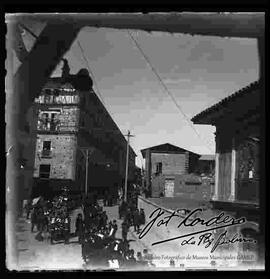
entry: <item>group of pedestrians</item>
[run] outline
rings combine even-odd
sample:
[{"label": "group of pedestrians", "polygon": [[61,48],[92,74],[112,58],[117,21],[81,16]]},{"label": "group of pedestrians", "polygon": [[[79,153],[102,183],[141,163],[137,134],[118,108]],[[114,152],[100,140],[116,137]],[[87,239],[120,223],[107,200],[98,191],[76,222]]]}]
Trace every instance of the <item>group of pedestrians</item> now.
[{"label": "group of pedestrians", "polygon": [[33,233],[38,232],[35,238],[39,241],[50,240],[51,244],[55,240],[63,238],[66,244],[70,243],[69,242],[70,220],[69,213],[71,209],[71,203],[68,203],[68,199],[65,195],[61,195],[51,200],[45,200],[41,198],[37,203],[33,204],[30,201],[26,206],[26,218],[31,220],[31,232]]},{"label": "group of pedestrians", "polygon": [[[64,192],[51,200],[44,200],[41,198],[36,204],[28,203],[26,206],[26,217],[31,219],[31,232],[37,232],[36,239],[40,241],[50,240],[51,244],[58,240],[64,240],[64,244],[69,244],[69,241],[72,236],[77,237],[82,249],[82,257],[85,265],[108,267],[129,268],[149,267],[153,265],[151,256],[146,249],[136,254],[130,246],[130,240],[127,239],[128,232],[133,225],[135,233],[140,233],[140,226],[145,224],[145,215],[143,210],[137,208],[135,199],[129,199],[129,202],[122,202],[119,207],[119,218],[123,220],[121,225],[122,231],[122,238],[117,238],[118,225],[116,220],[109,220],[107,214],[99,204],[96,199],[89,199],[73,198],[69,196],[67,192]],[[71,232],[72,222],[75,228],[74,233]],[[72,212],[75,212],[72,218]],[[76,211],[80,208],[79,213]]]},{"label": "group of pedestrians", "polygon": [[[117,220],[109,220],[105,212],[98,208],[98,204],[84,209],[85,218],[83,221],[81,215],[79,215],[76,223],[77,231],[78,231],[80,227],[81,232],[76,232],[83,237],[81,237],[82,253],[82,257],[86,266],[106,268],[106,267],[119,268],[132,268],[136,269],[145,267],[154,266],[152,262],[152,257],[145,248],[142,252],[138,252],[136,256],[134,251],[130,246],[130,240],[127,239],[128,226],[123,231],[123,223],[122,226],[122,239],[116,237],[116,233],[118,230]],[[124,219],[124,223],[128,223]]]},{"label": "group of pedestrians", "polygon": [[132,202],[127,202],[123,201],[119,206],[119,219],[123,219],[122,228],[122,232],[123,238],[126,238],[127,232],[129,228],[133,226],[134,227],[134,231],[138,234],[140,233],[140,227],[145,224],[145,213],[143,209],[138,209],[136,203]]}]

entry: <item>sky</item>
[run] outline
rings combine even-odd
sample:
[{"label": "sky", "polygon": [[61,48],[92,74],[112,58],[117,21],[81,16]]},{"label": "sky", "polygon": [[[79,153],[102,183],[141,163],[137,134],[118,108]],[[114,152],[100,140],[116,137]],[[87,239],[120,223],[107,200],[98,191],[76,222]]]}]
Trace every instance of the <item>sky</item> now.
[{"label": "sky", "polygon": [[[141,167],[143,160],[140,150],[149,147],[165,143],[169,143],[199,154],[215,154],[215,141],[214,137],[215,127],[207,125],[194,125],[200,136],[199,138],[166,92],[140,52],[131,39],[127,31],[114,29],[85,27],[81,31],[69,50],[64,57],[68,59],[72,74],[77,73],[79,69],[89,66],[98,88],[94,85],[94,90],[102,95],[102,101],[123,134],[130,130],[135,137],[131,138],[131,145],[137,155],[136,164]],[[255,39],[232,38],[225,38],[205,36],[196,36],[158,32],[150,33],[132,30],[132,34],[171,93],[186,116],[190,119],[198,113],[258,79],[258,60],[257,43]],[[34,40],[29,34],[25,33],[24,38],[27,48],[31,48]],[[44,25],[32,25],[32,29],[38,35]],[[55,70],[52,76],[61,76],[61,63]],[[84,58],[78,44],[78,39],[88,62],[88,66]]]}]

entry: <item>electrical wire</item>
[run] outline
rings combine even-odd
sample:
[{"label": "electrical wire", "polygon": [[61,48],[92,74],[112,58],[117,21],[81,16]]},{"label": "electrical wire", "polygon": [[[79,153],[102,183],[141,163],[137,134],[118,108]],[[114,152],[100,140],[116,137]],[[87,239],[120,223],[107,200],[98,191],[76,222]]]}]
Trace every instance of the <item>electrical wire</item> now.
[{"label": "electrical wire", "polygon": [[[87,67],[92,77],[94,85],[95,85],[97,92],[103,103],[103,105],[106,111],[105,102],[100,92],[97,84],[96,81],[94,74],[89,65],[89,63],[87,59],[83,49],[80,43],[79,39],[78,38],[77,42],[82,54],[85,61],[87,65]],[[123,135],[123,134],[120,129],[119,129],[117,125],[116,126],[119,131],[111,130],[109,131],[114,133]],[[101,129],[96,129],[94,130],[99,130],[103,131],[105,129],[99,128]],[[110,115],[114,115],[108,110],[109,111],[108,114]],[[107,129],[106,131],[108,131]]]},{"label": "electrical wire", "polygon": [[180,112],[184,117],[189,125],[198,137],[202,142],[209,150],[211,152],[213,152],[212,148],[205,143],[201,136],[198,132],[193,125],[190,120],[184,112],[181,107],[177,102],[173,95],[172,95],[170,91],[160,76],[157,71],[152,64],[149,59],[143,51],[136,39],[133,36],[129,30],[127,30],[128,33],[130,37],[135,44],[138,49],[150,67],[151,69],[158,79],[160,83],[173,102]]},{"label": "electrical wire", "polygon": [[23,29],[24,29],[36,39],[38,39],[38,36],[29,28],[24,25],[25,24],[19,23],[19,26]]}]

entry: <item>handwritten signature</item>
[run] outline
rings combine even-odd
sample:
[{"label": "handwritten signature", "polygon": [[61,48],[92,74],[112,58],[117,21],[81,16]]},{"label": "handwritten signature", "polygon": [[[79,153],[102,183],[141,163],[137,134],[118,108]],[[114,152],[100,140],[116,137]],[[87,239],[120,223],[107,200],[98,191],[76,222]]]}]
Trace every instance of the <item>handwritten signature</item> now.
[{"label": "handwritten signature", "polygon": [[[187,216],[183,217],[179,214],[184,209],[179,209],[166,216],[163,216],[165,212],[162,208],[157,208],[149,216],[150,220],[139,234],[139,240],[146,236],[155,224],[156,227],[165,226],[167,227],[171,220],[177,218],[181,219],[177,227],[180,228],[189,227],[193,227],[197,225],[201,225],[207,227],[202,230],[198,230],[194,232],[159,241],[152,243],[153,246],[178,239],[190,237],[188,239],[184,239],[181,243],[181,245],[198,245],[204,244],[206,248],[213,244],[211,252],[214,252],[218,246],[238,242],[256,242],[255,240],[241,237],[236,234],[230,239],[227,236],[227,230],[226,230],[218,236],[217,240],[215,241],[212,231],[223,228],[226,228],[237,225],[240,225],[246,222],[246,218],[243,217],[236,219],[233,217],[226,215],[223,211],[217,216],[215,216],[207,220],[205,220],[199,217],[194,218],[195,214],[204,211],[200,208],[197,208],[191,211]],[[194,235],[200,235],[198,241],[195,240]]]}]

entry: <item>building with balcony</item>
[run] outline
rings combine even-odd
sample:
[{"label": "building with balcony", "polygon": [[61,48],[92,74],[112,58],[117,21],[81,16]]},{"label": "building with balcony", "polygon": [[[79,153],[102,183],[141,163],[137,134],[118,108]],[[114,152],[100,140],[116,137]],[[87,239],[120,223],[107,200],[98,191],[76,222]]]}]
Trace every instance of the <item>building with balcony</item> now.
[{"label": "building with balcony", "polygon": [[[63,186],[68,186],[71,191],[79,193],[94,193],[97,195],[101,195],[105,193],[115,196],[123,185],[125,177],[126,151],[127,141],[95,93],[92,88],[92,81],[86,69],[81,69],[77,75],[72,75],[63,70],[63,76],[50,78],[43,88],[41,94],[35,101],[37,116],[37,134],[35,155],[34,182],[32,196],[53,194],[61,190]],[[130,183],[134,180],[135,160],[136,154],[130,146],[129,159],[129,174],[128,179]],[[86,163],[86,149],[89,150],[88,164]],[[88,165],[88,172],[85,170]]]}]

